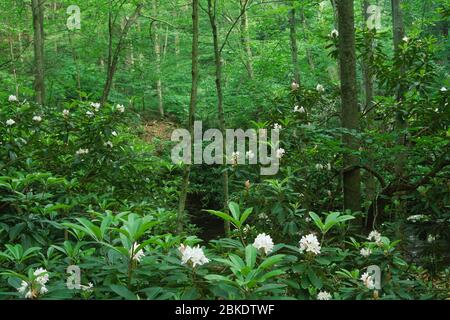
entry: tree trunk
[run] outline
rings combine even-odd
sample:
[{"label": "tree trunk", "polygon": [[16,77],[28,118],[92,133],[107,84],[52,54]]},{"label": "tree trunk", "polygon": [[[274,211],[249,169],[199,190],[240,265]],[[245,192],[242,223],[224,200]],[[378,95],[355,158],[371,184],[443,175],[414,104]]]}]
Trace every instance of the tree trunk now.
[{"label": "tree trunk", "polygon": [[73,44],[71,33],[70,29],[68,32],[69,47],[70,46],[71,47],[72,57],[74,61],[76,69],[76,74],[77,88],[80,101],[82,99],[81,90],[81,79],[79,62],[77,53]]},{"label": "tree trunk", "polygon": [[[359,127],[359,113],[357,99],[356,64],[355,33],[353,0],[338,0],[339,50],[342,105],[342,127],[348,130],[358,131]],[[349,209],[353,211],[361,211],[360,171],[358,167],[343,171],[344,209]],[[350,134],[343,134],[343,143],[348,150],[344,155],[344,167],[349,167],[358,164],[358,158],[350,153],[358,150],[358,142],[354,136]]]},{"label": "tree trunk", "polygon": [[37,103],[42,105],[45,101],[45,87],[44,64],[44,30],[43,26],[44,14],[44,0],[32,0],[33,27],[34,33],[34,71],[35,81],[34,79],[35,98]]},{"label": "tree trunk", "polygon": [[[161,47],[159,33],[159,29],[158,22],[154,20],[153,25],[153,36],[154,48],[156,67],[156,86],[158,101],[158,109],[161,117],[164,117],[164,112],[163,95],[162,91],[161,68]],[[153,3],[153,14],[157,15],[158,9],[158,0],[153,0],[152,5]]]},{"label": "tree trunk", "polygon": [[250,39],[248,27],[248,16],[246,11],[245,8],[247,1],[245,0],[240,0],[241,12],[243,11],[243,13],[241,17],[241,42],[246,54],[246,67],[249,78],[252,79],[254,78],[253,60],[253,56],[250,43]]},{"label": "tree trunk", "polygon": [[[393,39],[394,49],[397,55],[399,52],[399,47],[405,34],[404,30],[403,15],[401,7],[401,0],[391,0],[392,11],[393,31]],[[398,144],[404,146],[406,145],[406,135],[407,123],[405,115],[402,111],[403,107],[403,103],[404,95],[405,90],[402,85],[402,81],[400,81],[396,91],[396,98],[397,106],[398,110],[396,114],[396,126],[399,133]],[[397,176],[403,176],[404,166],[406,162],[406,156],[405,152],[401,152],[398,156],[398,160],[396,163],[395,169]],[[400,77],[403,77],[403,67],[400,71]]]},{"label": "tree trunk", "polygon": [[[211,26],[212,30],[214,51],[215,67],[215,79],[217,95],[217,101],[219,124],[223,136],[225,136],[225,120],[223,106],[222,76],[222,71],[221,50],[219,45],[218,30],[216,16],[217,0],[208,0],[208,13]],[[224,169],[223,174],[223,194],[224,210],[227,210],[229,198],[228,181],[228,171]],[[229,234],[230,230],[230,226],[229,222],[225,222],[225,233]],[[223,139],[223,150],[226,150],[226,139]],[[226,160],[226,156],[224,151],[224,160]]]},{"label": "tree trunk", "polygon": [[143,4],[138,4],[133,14],[127,21],[120,35],[118,44],[116,46],[115,50],[113,50],[113,25],[112,8],[110,8],[109,15],[109,38],[108,57],[107,76],[105,84],[101,101],[102,106],[107,100],[112,86],[114,76],[116,71],[120,53],[123,48],[125,43],[125,39],[131,27],[136,21],[139,16],[141,11],[143,7]]},{"label": "tree trunk", "polygon": [[[196,108],[198,87],[199,75],[199,4],[199,0],[193,0],[192,5],[192,26],[193,30],[192,53],[192,80],[191,95],[190,99],[188,127],[192,138],[194,137],[193,131],[195,118],[195,112]],[[178,232],[181,233],[183,229],[183,221],[189,182],[191,168],[191,164],[186,164],[183,175],[182,188],[180,194],[179,208],[178,213]]]},{"label": "tree trunk", "polygon": [[15,60],[14,49],[13,37],[10,35],[8,39],[9,41],[10,56],[12,68],[13,77],[14,81],[15,93],[16,97],[19,97],[19,86],[17,78],[17,72]]},{"label": "tree trunk", "polygon": [[309,29],[308,23],[304,12],[304,11],[303,7],[300,13],[303,30],[303,35],[306,46],[306,53],[308,61],[309,64],[312,71],[316,70],[315,69],[315,66],[313,58],[313,56],[309,47],[309,40],[307,32]]},{"label": "tree trunk", "polygon": [[[290,34],[290,38],[291,54],[293,67],[294,79],[296,83],[300,84],[300,73],[298,61],[298,49],[297,44],[296,23],[296,14],[295,7],[292,7],[289,11],[289,20]],[[294,6],[294,3],[291,4]]]},{"label": "tree trunk", "polygon": [[[364,110],[366,115],[367,127],[369,129],[371,129],[373,125],[373,114],[374,116],[373,107],[374,85],[374,79],[372,70],[369,64],[369,59],[373,54],[372,45],[373,47],[373,40],[365,38],[364,41],[366,49],[365,55],[363,55],[361,63],[362,67],[362,75],[364,91]],[[371,201],[375,200],[376,194],[376,181],[374,176],[370,173],[365,175],[365,189],[367,198]],[[363,23],[362,28],[368,32],[367,23],[369,18],[368,9],[370,5],[370,0],[363,0],[361,10],[362,8]],[[370,167],[373,167],[373,163],[370,163]],[[368,227],[367,225],[364,227]]]}]

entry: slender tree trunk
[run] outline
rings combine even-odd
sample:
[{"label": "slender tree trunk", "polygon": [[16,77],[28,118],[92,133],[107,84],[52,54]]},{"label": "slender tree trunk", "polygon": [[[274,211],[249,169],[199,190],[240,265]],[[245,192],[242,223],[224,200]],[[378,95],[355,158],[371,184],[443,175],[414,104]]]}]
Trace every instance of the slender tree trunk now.
[{"label": "slender tree trunk", "polygon": [[17,77],[17,72],[15,60],[14,49],[13,37],[10,35],[8,39],[9,41],[10,56],[12,68],[13,77],[14,81],[15,93],[16,97],[19,97],[19,87]]},{"label": "slender tree trunk", "polygon": [[254,78],[253,59],[252,49],[251,49],[249,32],[248,27],[248,17],[247,12],[244,7],[245,6],[246,6],[247,1],[245,0],[240,0],[241,11],[243,11],[243,13],[241,17],[241,43],[244,48],[246,55],[246,67],[249,78],[252,79]]},{"label": "slender tree trunk", "polygon": [[108,57],[107,76],[105,84],[101,101],[102,106],[107,100],[113,83],[113,79],[116,72],[120,54],[125,44],[125,40],[128,33],[131,27],[136,21],[139,16],[141,11],[143,7],[143,4],[138,4],[132,16],[127,20],[125,25],[120,35],[118,43],[114,51],[113,46],[113,24],[112,9],[110,6],[109,19],[109,38]]},{"label": "slender tree trunk", "polygon": [[[342,127],[349,130],[359,131],[359,113],[357,99],[356,64],[355,33],[353,0],[338,0],[339,51],[342,105]],[[343,171],[344,209],[349,209],[353,211],[361,211],[361,205],[360,174],[360,169],[352,169]],[[349,134],[343,134],[343,143],[349,150],[344,153],[344,167],[347,168],[357,164],[359,159],[350,152],[358,150],[358,142],[354,136]]]},{"label": "slender tree trunk", "polygon": [[[393,39],[394,49],[397,55],[399,52],[399,47],[403,39],[405,34],[404,30],[403,15],[401,7],[401,0],[391,0],[392,11],[393,31]],[[396,127],[399,132],[398,145],[406,146],[407,137],[406,139],[407,121],[405,115],[402,111],[403,107],[403,102],[405,89],[402,84],[402,81],[400,81],[397,88],[396,93],[396,99],[398,110],[396,114]],[[397,176],[402,176],[405,163],[406,163],[406,152],[400,152],[396,164],[395,169]],[[401,67],[400,76],[402,79],[404,71]]]},{"label": "slender tree trunk", "polygon": [[[157,21],[153,21],[153,36],[154,48],[156,67],[156,86],[158,101],[158,109],[161,117],[164,117],[164,112],[163,95],[162,91],[161,68],[161,47],[159,33],[159,26]],[[153,14],[157,15],[158,9],[158,0],[153,0],[152,4],[153,6]]]},{"label": "slender tree trunk", "polygon": [[[219,124],[222,133],[225,137],[225,119],[223,107],[222,75],[222,69],[221,52],[219,44],[218,31],[216,16],[217,0],[208,0],[208,13],[210,22],[212,29],[214,51],[215,67],[215,79],[217,95],[217,101]],[[227,210],[229,198],[228,181],[228,171],[224,169],[223,174],[223,193],[224,209]],[[230,226],[229,222],[225,222],[225,233],[229,234],[230,230]],[[226,150],[226,142],[224,138],[223,145],[223,150]],[[224,153],[224,160],[226,160],[226,157]]]},{"label": "slender tree trunk", "polygon": [[68,31],[69,46],[70,46],[72,54],[72,57],[74,61],[76,68],[76,74],[77,88],[80,100],[82,99],[81,92],[81,79],[79,62],[77,54],[72,40],[71,31]]},{"label": "slender tree trunk", "polygon": [[34,69],[35,81],[34,79],[35,98],[37,103],[42,105],[45,101],[45,87],[44,64],[44,29],[43,25],[44,15],[44,0],[32,0],[33,25],[34,33]]},{"label": "slender tree trunk", "polygon": [[309,65],[310,65],[311,70],[315,70],[315,66],[312,54],[308,44],[309,42],[308,34],[307,33],[309,29],[309,27],[304,11],[304,9],[302,8],[300,13],[303,30],[303,34],[304,40],[306,44],[306,53]]},{"label": "slender tree trunk", "polygon": [[[192,82],[189,112],[189,122],[188,124],[190,133],[192,138],[194,137],[193,128],[194,130],[195,113],[197,101],[197,97],[199,76],[199,0],[193,0],[192,5],[192,26],[193,30],[192,53]],[[178,232],[181,233],[183,229],[183,221],[189,182],[191,168],[191,164],[186,164],[183,175],[182,188],[180,194],[179,208],[178,213]]]},{"label": "slender tree trunk", "polygon": [[[362,59],[362,75],[364,91],[364,110],[366,110],[366,115],[367,125],[368,129],[372,128],[373,124],[373,114],[374,116],[373,107],[374,85],[374,78],[373,73],[371,67],[369,63],[369,59],[373,54],[373,40],[365,38],[367,39],[364,39],[366,50],[365,54]],[[366,173],[365,177],[366,195],[370,201],[374,201],[376,194],[376,184],[375,177],[370,173]],[[363,0],[361,9],[362,9],[363,24],[362,27],[364,30],[369,31],[367,27],[367,22],[369,18],[369,14],[367,12],[370,5],[370,0]]]},{"label": "slender tree trunk", "polygon": [[295,82],[299,84],[300,84],[300,73],[298,61],[298,48],[297,44],[296,21],[296,11],[294,6],[294,2],[292,2],[293,7],[289,10],[289,17],[290,37],[291,55],[293,68],[294,78]]}]

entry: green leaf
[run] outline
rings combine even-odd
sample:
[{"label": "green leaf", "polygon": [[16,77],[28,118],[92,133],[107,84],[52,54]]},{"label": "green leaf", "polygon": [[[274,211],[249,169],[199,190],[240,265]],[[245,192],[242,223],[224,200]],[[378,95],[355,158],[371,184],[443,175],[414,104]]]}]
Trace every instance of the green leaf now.
[{"label": "green leaf", "polygon": [[126,287],[122,285],[110,285],[110,287],[115,293],[124,298],[127,300],[137,300],[137,296]]},{"label": "green leaf", "polygon": [[278,255],[270,256],[263,261],[258,268],[259,269],[263,270],[269,268],[282,260],[285,256],[286,255],[280,254]]},{"label": "green leaf", "polygon": [[245,250],[246,261],[246,265],[251,268],[253,269],[255,265],[256,261],[257,252],[256,248],[252,245],[248,245]]}]

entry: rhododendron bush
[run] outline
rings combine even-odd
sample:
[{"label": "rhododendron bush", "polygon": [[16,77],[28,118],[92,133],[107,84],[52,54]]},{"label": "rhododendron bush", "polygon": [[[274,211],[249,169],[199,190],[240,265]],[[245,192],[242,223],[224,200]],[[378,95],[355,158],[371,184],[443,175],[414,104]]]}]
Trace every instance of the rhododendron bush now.
[{"label": "rhododendron bush", "polygon": [[[2,176],[0,182],[3,212],[0,218],[2,249],[0,253],[2,298],[51,299],[270,299],[390,299],[437,298],[446,296],[445,287],[435,287],[427,280],[428,270],[407,261],[401,242],[394,238],[393,228],[386,224],[365,233],[354,233],[356,215],[346,212],[323,212],[319,214],[299,208],[288,180],[269,179],[256,186],[246,180],[229,205],[229,213],[215,210],[206,210],[202,214],[216,217],[231,225],[231,234],[207,241],[199,239],[197,226],[188,224],[181,234],[176,232],[177,218],[173,210],[177,199],[171,196],[179,168],[154,157],[151,145],[144,144],[130,124],[138,121],[137,115],[116,106],[99,107],[95,104],[75,101],[62,108],[37,108],[32,104],[13,100],[2,109],[1,118],[15,120],[2,128]],[[253,207],[246,208],[262,191],[270,195]],[[424,217],[412,216],[406,222],[417,223]],[[285,205],[293,217],[280,215]],[[368,266],[377,266],[379,273],[371,272]],[[314,164],[312,170],[329,171],[325,167],[317,168]],[[289,226],[292,217],[297,221],[295,227]],[[233,169],[238,176],[240,168],[236,165]]]}]

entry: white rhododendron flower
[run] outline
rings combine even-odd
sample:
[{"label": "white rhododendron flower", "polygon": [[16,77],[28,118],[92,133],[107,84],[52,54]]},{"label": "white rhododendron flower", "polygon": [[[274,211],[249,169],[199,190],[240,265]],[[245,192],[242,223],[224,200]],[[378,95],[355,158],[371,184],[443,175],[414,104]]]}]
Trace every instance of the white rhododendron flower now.
[{"label": "white rhododendron flower", "polygon": [[13,95],[10,95],[8,99],[9,102],[18,102],[18,100],[17,96]]},{"label": "white rhododendron flower", "polygon": [[316,86],[316,90],[321,93],[325,91],[325,89],[323,85],[319,84]]},{"label": "white rhododendron flower", "polygon": [[404,36],[403,39],[404,42],[408,42],[409,40],[410,39],[406,36]]},{"label": "white rhododendron flower", "polygon": [[363,248],[360,250],[360,254],[364,257],[367,257],[371,255],[372,251],[370,248]]},{"label": "white rhododendron flower", "polygon": [[113,148],[113,143],[110,141],[108,141],[104,143],[104,146],[107,147]]},{"label": "white rhododendron flower", "polygon": [[37,277],[36,280],[36,282],[43,286],[44,285],[48,282],[49,278],[49,276],[48,271],[42,268],[37,268],[33,274],[33,275]]},{"label": "white rhododendron flower", "polygon": [[275,123],[273,127],[275,129],[281,130],[282,128],[282,126],[277,123]]},{"label": "white rhododendron flower", "polygon": [[325,167],[321,164],[316,164],[315,166],[316,170],[323,170],[324,168]]},{"label": "white rhododendron flower", "polygon": [[317,238],[314,234],[309,234],[307,235],[302,237],[299,243],[300,247],[300,252],[306,251],[309,252],[316,254],[320,254],[321,250],[321,247],[319,242]]},{"label": "white rhododendron flower", "polygon": [[81,290],[83,291],[92,292],[93,290],[93,285],[90,281],[87,286],[83,285],[81,285]]},{"label": "white rhododendron flower", "polygon": [[254,158],[255,156],[254,152],[250,150],[246,152],[246,158],[250,160]]},{"label": "white rhododendron flower", "polygon": [[119,136],[117,135],[119,134],[115,131],[112,131],[111,134],[115,137]]},{"label": "white rhododendron flower", "polygon": [[231,159],[233,164],[237,164],[240,157],[240,152],[236,151],[237,152],[233,152],[231,156]]},{"label": "white rhododendron flower", "polygon": [[360,279],[368,289],[374,289],[375,287],[375,279],[366,272],[366,273],[363,274]]},{"label": "white rhododendron flower", "polygon": [[44,284],[43,287],[42,285],[39,292],[41,293],[39,294],[44,294],[48,292],[48,290]]},{"label": "white rhododendron flower", "polygon": [[179,248],[179,252],[180,251],[182,255],[182,259],[181,263],[184,264],[191,263],[192,267],[196,267],[198,265],[202,265],[209,262],[209,260],[205,255],[202,248],[198,245],[196,247],[184,246],[182,243]]},{"label": "white rhododendron flower", "polygon": [[40,116],[34,116],[32,119],[33,121],[40,122],[42,121],[42,117]]},{"label": "white rhododendron flower", "polygon": [[447,90],[447,88],[445,87],[443,87],[439,90],[442,92],[446,92]]},{"label": "white rhododendron flower", "polygon": [[427,221],[429,217],[427,215],[419,214],[417,215],[413,215],[408,217],[407,220],[412,222]]},{"label": "white rhododendron flower", "polygon": [[432,236],[434,235],[429,234],[427,238],[427,242],[429,243],[433,243],[436,239],[436,236]]},{"label": "white rhododendron flower", "polygon": [[295,91],[299,89],[299,85],[295,80],[293,83],[292,81],[291,88],[294,92]]},{"label": "white rhododendron flower", "polygon": [[63,116],[66,118],[70,115],[70,111],[66,109],[64,110],[63,111]]},{"label": "white rhododendron flower", "polygon": [[285,150],[282,148],[278,148],[280,149],[277,149],[276,153],[276,157],[279,159],[281,159],[285,154]]},{"label": "white rhododendron flower", "polygon": [[135,261],[140,262],[141,260],[145,255],[142,249],[141,249],[137,251],[135,250],[137,249],[139,245],[136,243],[134,243],[132,248],[129,251],[129,252],[131,259]]},{"label": "white rhododendron flower", "polygon": [[17,290],[19,293],[24,295],[29,285],[27,281],[22,280],[21,285]]},{"label": "white rhododendron flower", "polygon": [[332,297],[331,294],[325,291],[320,291],[317,296],[317,300],[331,300]]},{"label": "white rhododendron flower", "polygon": [[91,103],[90,105],[96,110],[94,111],[99,111],[99,110],[101,106],[101,104],[99,103]]},{"label": "white rhododendron flower", "polygon": [[370,241],[373,241],[377,243],[381,243],[381,235],[378,231],[374,230],[370,232],[368,238],[366,238]]},{"label": "white rhododendron flower", "polygon": [[116,107],[116,108],[120,113],[124,113],[125,111],[125,107],[122,105],[118,104]]},{"label": "white rhododendron flower", "polygon": [[338,37],[339,35],[339,34],[338,30],[334,29],[333,29],[330,34],[331,37],[334,38]]},{"label": "white rhododendron flower", "polygon": [[15,124],[16,122],[12,119],[10,119],[6,121],[6,125],[11,126]]},{"label": "white rhododendron flower", "polygon": [[94,115],[94,113],[90,111],[87,111],[86,114],[88,117],[93,117]]},{"label": "white rhododendron flower", "polygon": [[307,112],[306,111],[304,107],[302,105],[301,107],[297,105],[294,107],[294,112],[303,113]]},{"label": "white rhododendron flower", "polygon": [[260,234],[259,234],[254,241],[253,245],[257,250],[262,249],[266,255],[272,251],[274,246],[272,239],[269,235],[267,235],[264,233]]},{"label": "white rhododendron flower", "polygon": [[76,150],[76,154],[79,155],[87,154],[89,153],[89,149],[85,149],[81,148],[77,151]]}]

